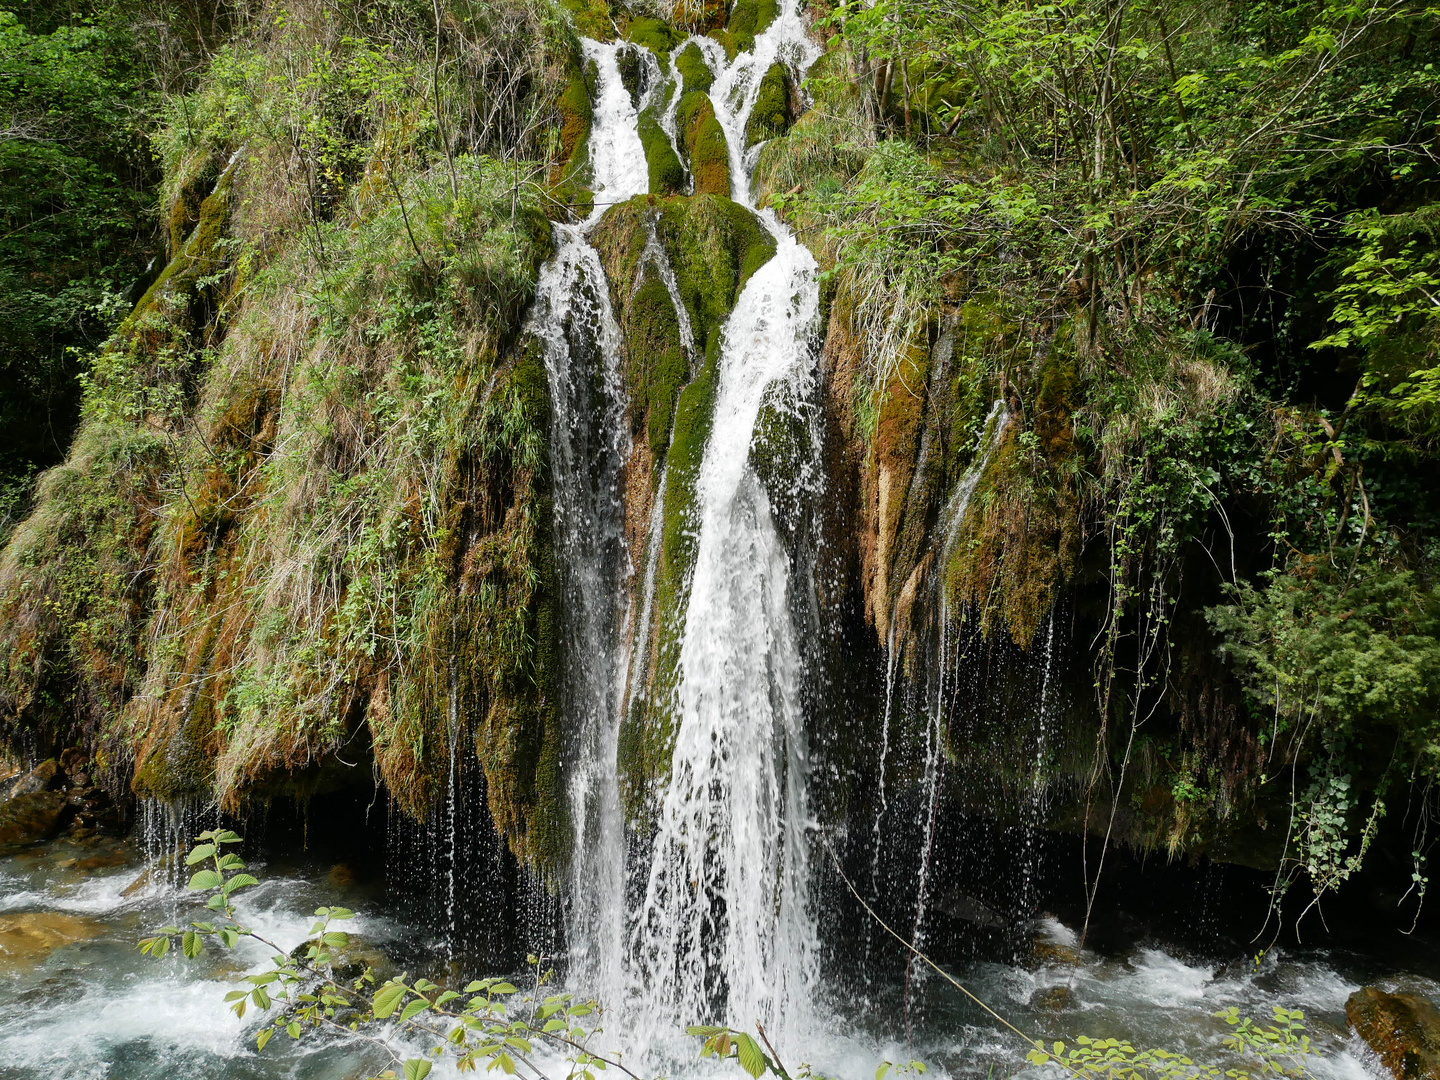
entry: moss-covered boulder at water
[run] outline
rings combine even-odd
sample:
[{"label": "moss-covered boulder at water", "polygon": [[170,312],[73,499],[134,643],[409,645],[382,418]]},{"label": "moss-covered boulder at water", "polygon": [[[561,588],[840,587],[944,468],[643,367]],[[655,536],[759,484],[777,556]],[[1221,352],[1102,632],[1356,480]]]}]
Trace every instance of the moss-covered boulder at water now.
[{"label": "moss-covered boulder at water", "polygon": [[9,853],[25,847],[51,839],[60,832],[67,807],[67,797],[60,791],[39,791],[16,796],[0,805],[0,853]]},{"label": "moss-covered boulder at water", "polygon": [[779,0],[734,0],[725,30],[714,35],[726,48],[728,55],[732,58],[739,52],[745,52],[753,49],[756,36],[764,32],[778,16],[780,11]]},{"label": "moss-covered boulder at water", "polygon": [[688,160],[696,195],[719,195],[728,197],[731,192],[729,148],[724,131],[715,115],[713,106],[707,94],[699,91],[692,91],[683,97],[677,111],[677,129],[680,135],[683,152]]},{"label": "moss-covered boulder at water", "polygon": [[787,69],[783,64],[773,63],[762,78],[754,105],[746,125],[746,145],[750,146],[783,135],[792,123],[792,95],[791,80]]},{"label": "moss-covered boulder at water", "polygon": [[1440,1080],[1440,1012],[1430,1000],[1413,993],[1388,993],[1371,985],[1353,993],[1346,1002],[1346,1017],[1352,1029],[1372,1049],[1396,1080]]},{"label": "moss-covered boulder at water", "polygon": [[624,34],[628,40],[646,48],[660,56],[666,55],[677,46],[684,36],[667,23],[659,19],[648,17],[631,18]]},{"label": "moss-covered boulder at water", "polygon": [[708,92],[714,81],[714,75],[704,58],[704,54],[698,45],[692,42],[672,57],[672,62],[682,81],[682,93],[689,93],[693,91]]},{"label": "moss-covered boulder at water", "polygon": [[649,188],[651,193],[661,195],[684,194],[686,187],[686,177],[684,168],[667,134],[655,116],[648,112],[641,117],[639,124],[639,134],[645,150],[649,172]]}]

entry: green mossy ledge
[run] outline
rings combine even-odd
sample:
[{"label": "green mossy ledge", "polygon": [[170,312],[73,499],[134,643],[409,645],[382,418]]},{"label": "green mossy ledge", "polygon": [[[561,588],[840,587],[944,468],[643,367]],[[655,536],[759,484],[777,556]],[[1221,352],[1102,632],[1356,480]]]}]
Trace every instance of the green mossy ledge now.
[{"label": "green mossy ledge", "polygon": [[589,140],[593,124],[592,94],[595,77],[594,64],[581,64],[579,57],[572,57],[567,69],[566,87],[558,101],[561,124],[559,154],[551,178],[550,204],[552,216],[584,218],[593,209],[593,193],[585,186],[590,165]]},{"label": "green mossy ledge", "polygon": [[695,195],[716,195],[728,198],[731,192],[730,162],[728,145],[724,131],[715,115],[713,106],[707,94],[697,90],[684,94],[677,111],[677,130],[680,135],[682,151],[689,164]]},{"label": "green mossy ledge", "polygon": [[780,7],[778,0],[735,0],[725,29],[712,35],[726,47],[728,57],[733,60],[736,54],[753,49],[756,36],[764,32],[779,15]]},{"label": "green mossy ledge", "polygon": [[672,57],[672,63],[682,82],[681,91],[686,94],[694,92],[708,93],[714,81],[714,75],[707,63],[699,46],[692,42]]},{"label": "green mossy ledge", "polygon": [[[609,210],[591,236],[606,269],[627,346],[626,365],[633,410],[632,426],[647,439],[666,476],[652,618],[655,628],[642,686],[636,690],[621,729],[619,753],[623,796],[630,820],[643,825],[648,819],[654,791],[668,773],[674,733],[679,637],[694,554],[695,486],[711,426],[725,320],[749,277],[774,254],[775,242],[752,212],[725,197],[709,194],[690,198],[643,196]],[[651,230],[669,265],[695,335],[696,357],[683,358],[674,306],[655,265],[644,257]]]},{"label": "green mossy ledge", "polygon": [[560,0],[561,5],[571,16],[579,34],[605,43],[615,38],[615,23],[609,6],[605,0]]},{"label": "green mossy ledge", "polygon": [[646,154],[649,173],[649,188],[651,193],[662,195],[684,194],[687,187],[687,179],[685,169],[668,136],[657,118],[648,111],[641,118],[638,126],[640,138]]},{"label": "green mossy ledge", "polygon": [[627,40],[644,47],[660,56],[667,56],[685,37],[662,20],[648,17],[638,17],[630,20],[625,33]]},{"label": "green mossy ledge", "polygon": [[788,70],[783,64],[777,63],[771,65],[762,79],[752,111],[746,125],[745,138],[747,147],[781,136],[788,130],[793,120],[791,104],[792,96],[791,79]]}]

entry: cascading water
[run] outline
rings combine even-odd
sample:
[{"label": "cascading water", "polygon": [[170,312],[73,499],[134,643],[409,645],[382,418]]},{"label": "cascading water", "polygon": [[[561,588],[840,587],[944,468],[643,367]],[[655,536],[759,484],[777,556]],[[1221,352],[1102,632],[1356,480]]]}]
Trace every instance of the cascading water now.
[{"label": "cascading water", "polygon": [[[628,844],[617,779],[618,728],[629,672],[626,621],[638,613],[641,653],[652,628],[653,562],[659,541],[657,500],[640,611],[627,611],[631,568],[624,543],[623,470],[627,452],[619,338],[598,256],[584,239],[607,206],[646,191],[645,159],[636,124],[655,87],[645,87],[638,109],[621,81],[617,53],[628,47],[584,41],[597,73],[590,151],[596,210],[582,226],[556,226],[557,253],[543,272],[531,326],[544,343],[556,417],[553,444],[558,547],[564,584],[569,726],[579,733],[569,786],[575,841],[567,926],[572,980],[626,1009],[652,1048],[697,1020],[764,1021],[776,1036],[803,1027],[812,997],[818,952],[809,892],[807,765],[801,698],[803,657],[791,611],[797,582],[764,485],[749,460],[761,408],[795,410],[813,385],[818,300],[817,264],[770,213],[761,216],[778,249],[746,284],[724,329],[711,434],[699,472],[693,526],[697,547],[680,637],[674,754],[650,842]],[[734,200],[752,209],[744,130],[765,70],[782,59],[801,74],[816,53],[792,0],[754,45],[729,64],[713,39],[696,39],[714,72],[714,109],[730,143]],[[652,231],[644,257],[655,263],[677,312],[685,353],[694,358],[694,335],[672,271]],[[661,126],[673,129],[674,87]]]},{"label": "cascading water", "polygon": [[790,611],[791,572],[766,494],[749,461],[751,440],[767,391],[802,398],[812,371],[812,332],[819,305],[814,258],[792,238],[781,235],[775,255],[749,282],[727,324],[712,434],[698,482],[698,549],[680,650],[679,722],[669,784],[662,798],[646,892],[632,944],[648,986],[648,995],[673,1019],[729,1020],[748,1024],[758,1017],[781,1033],[803,1023],[812,989],[816,954],[813,918],[809,908],[807,768],[800,696],[802,657]]},{"label": "cascading water", "polygon": [[614,917],[624,898],[624,824],[614,775],[626,664],[624,596],[632,570],[625,541],[623,479],[629,444],[621,370],[621,339],[599,255],[586,238],[608,205],[647,191],[648,173],[638,130],[638,112],[619,71],[619,52],[637,47],[583,40],[584,55],[596,65],[597,87],[590,147],[596,209],[582,225],[555,225],[556,253],[542,271],[529,327],[543,343],[553,406],[551,449],[555,491],[557,556],[565,615],[562,649],[567,720],[580,737],[571,762],[569,795],[576,836],[567,926],[572,967],[580,981],[599,986],[613,985],[622,951],[624,923]]}]

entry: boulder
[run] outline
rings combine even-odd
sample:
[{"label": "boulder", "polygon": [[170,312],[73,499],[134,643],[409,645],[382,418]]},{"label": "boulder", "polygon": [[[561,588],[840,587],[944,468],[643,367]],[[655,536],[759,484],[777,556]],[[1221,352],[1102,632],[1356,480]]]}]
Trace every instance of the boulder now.
[{"label": "boulder", "polygon": [[15,796],[0,805],[0,852],[12,852],[24,847],[51,839],[60,832],[68,805],[66,794],[54,791],[35,791]]},{"label": "boulder", "polygon": [[1367,1043],[1397,1080],[1440,1080],[1440,1011],[1426,998],[1410,993],[1388,993],[1371,985],[1355,992],[1347,1001],[1346,1014],[1350,1025],[1363,1041]]},{"label": "boulder", "polygon": [[1029,1002],[1030,1008],[1042,1011],[1057,1012],[1069,1010],[1075,1006],[1075,997],[1072,987],[1062,984],[1037,989],[1032,994]]},{"label": "boulder", "polygon": [[54,787],[61,774],[58,763],[53,759],[48,759],[29,772],[24,772],[7,780],[0,788],[0,803],[20,796],[48,790]]},{"label": "boulder", "polygon": [[61,946],[99,936],[104,930],[104,925],[92,919],[56,912],[28,912],[0,916],[0,970],[33,967],[42,961],[53,951]]}]

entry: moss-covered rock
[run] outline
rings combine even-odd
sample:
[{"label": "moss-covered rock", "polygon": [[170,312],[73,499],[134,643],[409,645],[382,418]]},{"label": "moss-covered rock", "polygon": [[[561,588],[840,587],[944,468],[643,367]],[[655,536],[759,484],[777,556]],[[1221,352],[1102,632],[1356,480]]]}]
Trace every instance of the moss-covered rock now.
[{"label": "moss-covered rock", "polygon": [[762,79],[753,108],[746,124],[745,137],[747,146],[783,135],[792,123],[791,99],[792,95],[791,81],[788,70],[783,64],[776,63],[771,65]]},{"label": "moss-covered rock", "polygon": [[668,55],[684,37],[672,27],[658,18],[640,17],[629,20],[625,35],[628,40],[647,49],[660,56]]},{"label": "moss-covered rock", "polygon": [[604,42],[613,40],[615,33],[614,21],[606,0],[561,0],[561,4],[574,20],[576,29],[582,35]]},{"label": "moss-covered rock", "polygon": [[[1071,417],[1077,380],[1067,332],[1057,333],[1041,365],[1029,415],[1030,439],[1022,439],[1023,426],[1013,422],[1003,437],[972,498],[972,508],[945,572],[956,606],[978,611],[985,634],[1004,626],[1017,644],[1027,649],[1058,594],[1059,586],[1075,571],[1080,551],[1081,509],[1073,459],[1076,452]],[[986,312],[984,305],[972,303],[965,314],[972,330],[1006,335],[1010,328]]]},{"label": "moss-covered rock", "polygon": [[753,50],[756,37],[767,29],[779,15],[780,7],[778,0],[734,0],[725,30],[714,35],[724,44],[731,59],[738,53]]},{"label": "moss-covered rock", "polygon": [[[643,665],[643,685],[633,692],[630,710],[622,726],[620,748],[622,784],[627,811],[633,819],[643,818],[656,781],[665,775],[672,746],[679,637],[694,554],[695,486],[710,430],[725,322],[748,278],[774,254],[775,242],[752,212],[722,196],[702,195],[688,198],[640,197],[608,211],[592,235],[609,277],[627,344],[627,378],[633,395],[645,403],[646,416],[635,420],[657,458],[663,457],[666,473],[652,621],[656,629]],[[680,389],[690,365],[681,363],[678,324],[670,295],[653,263],[644,258],[651,230],[673,273],[677,291],[693,330],[700,360],[693,379]]]},{"label": "moss-covered rock", "polygon": [[694,184],[694,194],[729,196],[731,191],[729,148],[724,131],[717,118],[708,95],[698,91],[692,91],[683,97],[677,111],[677,129],[680,133],[683,152],[688,160]]},{"label": "moss-covered rock", "polygon": [[568,70],[566,86],[557,103],[561,119],[559,152],[551,181],[551,207],[563,217],[568,212],[582,217],[588,215],[593,205],[593,196],[583,184],[589,164],[588,144],[593,122],[591,87],[594,77],[576,60],[572,60]]},{"label": "moss-covered rock", "polygon": [[643,435],[657,460],[663,459],[669,447],[672,421],[678,394],[690,376],[689,360],[684,351],[678,316],[668,290],[657,267],[646,265],[628,306],[624,327],[627,351],[631,359],[627,373],[631,409],[643,415]]},{"label": "moss-covered rock", "polygon": [[693,92],[707,93],[714,82],[714,75],[706,61],[703,53],[699,46],[692,42],[672,57],[672,63],[682,82],[681,91],[687,94]]},{"label": "moss-covered rock", "polygon": [[683,194],[687,186],[685,169],[661,123],[648,111],[640,119],[638,130],[646,155],[649,173],[649,189],[651,193],[661,195]]}]

